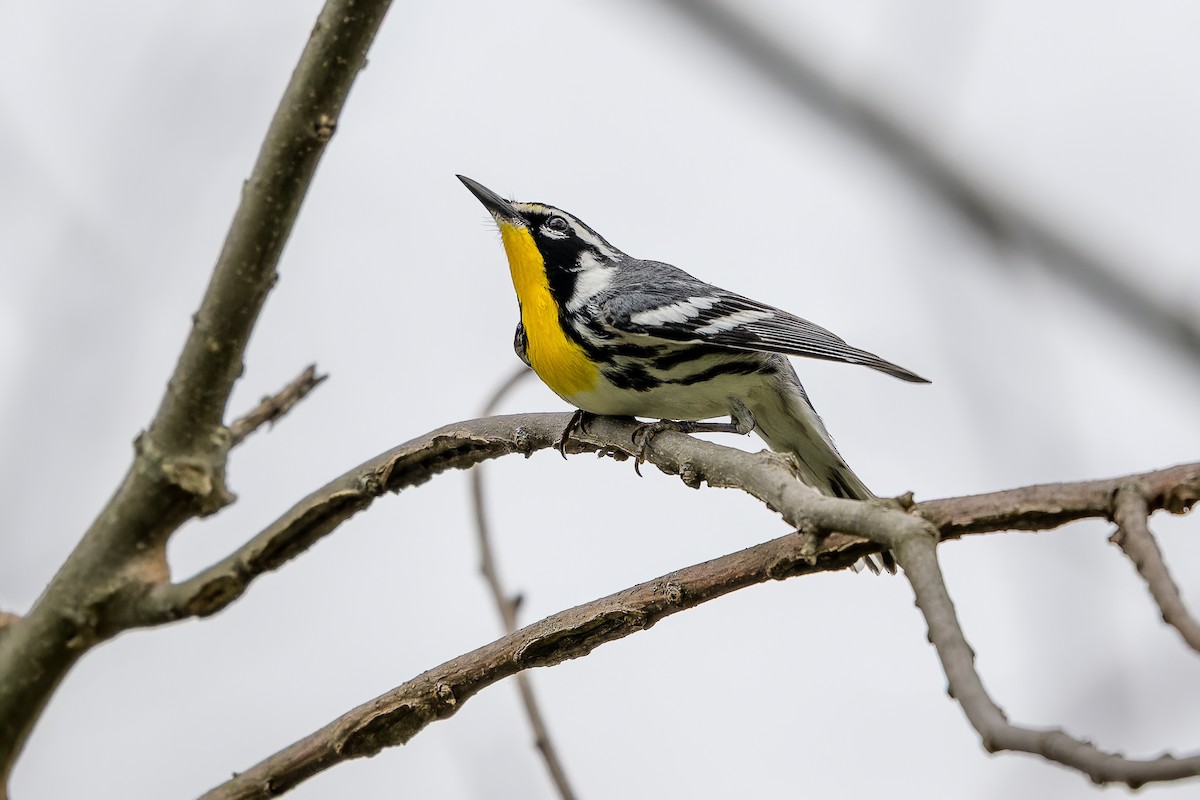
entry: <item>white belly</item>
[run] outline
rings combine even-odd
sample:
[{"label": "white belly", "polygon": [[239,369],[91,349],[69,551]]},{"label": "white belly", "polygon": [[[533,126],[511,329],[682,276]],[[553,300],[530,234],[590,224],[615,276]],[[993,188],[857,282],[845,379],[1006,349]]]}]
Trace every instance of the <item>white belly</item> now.
[{"label": "white belly", "polygon": [[[691,383],[665,383],[647,388],[630,388],[613,381],[602,371],[600,378],[592,389],[563,398],[570,403],[588,412],[603,415],[635,416],[655,419],[698,420],[727,416],[731,413],[730,398],[735,397],[747,402],[762,394],[775,392],[775,376],[755,373],[747,374],[718,374],[708,379]],[[653,378],[665,381],[675,380],[700,373],[730,361],[745,363],[746,353],[737,353],[728,358],[710,357],[688,364],[686,370],[647,370]]]}]

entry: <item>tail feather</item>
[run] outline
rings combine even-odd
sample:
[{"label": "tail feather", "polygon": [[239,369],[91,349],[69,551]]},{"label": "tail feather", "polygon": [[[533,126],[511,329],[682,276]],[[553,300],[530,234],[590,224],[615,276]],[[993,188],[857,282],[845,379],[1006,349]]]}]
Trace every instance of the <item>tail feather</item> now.
[{"label": "tail feather", "polygon": [[787,369],[779,372],[780,385],[748,404],[756,423],[756,430],[773,451],[791,453],[799,464],[801,477],[804,482],[824,494],[847,499],[868,500],[876,497],[841,457],[829,433],[788,363],[781,358]]},{"label": "tail feather", "polygon": [[[778,372],[782,384],[773,391],[747,404],[755,418],[755,429],[773,451],[792,453],[798,463],[800,476],[805,483],[823,494],[835,497],[859,500],[876,499],[875,495],[845,462],[791,367],[785,360],[787,368]],[[894,575],[896,568],[892,553],[885,551],[879,555],[885,569]],[[880,567],[868,556],[861,564],[877,574]]]}]

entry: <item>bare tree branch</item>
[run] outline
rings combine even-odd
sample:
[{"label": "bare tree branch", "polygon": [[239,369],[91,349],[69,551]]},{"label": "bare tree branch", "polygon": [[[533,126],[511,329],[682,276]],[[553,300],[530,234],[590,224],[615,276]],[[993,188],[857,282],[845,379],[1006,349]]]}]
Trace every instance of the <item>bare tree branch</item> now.
[{"label": "bare tree branch", "polygon": [[[207,616],[220,610],[241,595],[255,578],[293,559],[386,492],[418,485],[449,469],[463,469],[512,452],[526,455],[553,446],[572,415],[565,413],[540,413],[494,417],[451,424],[383,453],[317,489],[231,555],[181,583],[157,586],[127,611],[133,624],[157,624],[189,616]],[[911,509],[941,531],[944,538],[1008,529],[1047,530],[1084,517],[1110,517],[1112,493],[1123,483],[1135,481],[1144,486],[1151,506],[1181,514],[1200,498],[1200,467],[1199,463],[1106,480],[1044,485],[982,495],[921,502]],[[695,488],[706,482],[715,487],[742,488],[774,508],[769,485],[760,486],[744,472],[768,470],[761,480],[779,477],[767,465],[785,458],[768,452],[749,453],[667,431],[653,439],[648,459],[668,474],[678,474],[686,485]],[[588,433],[572,437],[569,452],[598,451],[619,456],[631,454],[634,422],[617,418],[599,418],[589,424]],[[827,537],[825,546],[836,549],[852,546],[865,555],[882,549],[855,537]]]},{"label": "bare tree branch", "polygon": [[932,145],[911,123],[864,91],[856,91],[840,81],[826,68],[782,42],[774,32],[751,21],[744,11],[734,11],[734,4],[717,0],[659,0],[689,20],[781,88],[790,97],[814,109],[870,142],[935,194],[993,244],[1029,249],[1046,269],[1105,304],[1141,332],[1147,333],[1179,350],[1190,361],[1200,363],[1200,318],[1183,306],[1170,303],[1169,297],[1152,293],[1151,285],[1134,277],[1146,274],[1141,266],[1116,262],[1104,251],[1032,214],[1019,199],[1011,196]]},{"label": "bare tree branch", "polygon": [[[1153,488],[1157,502],[1180,513],[1190,507],[1200,489],[1200,463],[1106,481],[1056,485],[1068,502],[1055,504],[1050,501],[1052,487],[1030,487],[976,498],[956,498],[912,506],[896,501],[865,503],[821,496],[797,481],[789,459],[769,452],[749,453],[667,431],[653,440],[649,460],[668,474],[678,474],[688,486],[738,487],[758,498],[796,528],[798,533],[674,573],[593,603],[565,611],[447,663],[344,715],[343,717],[210,792],[208,798],[270,797],[345,759],[375,754],[382,748],[406,742],[430,722],[450,716],[481,688],[532,666],[545,666],[588,653],[594,647],[648,627],[659,618],[756,582],[851,566],[859,557],[885,548],[902,548],[924,613],[957,695],[987,746],[1036,753],[1084,771],[1096,780],[1130,783],[1164,780],[1200,772],[1200,757],[1139,762],[1104,753],[1066,736],[996,725],[1003,716],[984,691],[968,659],[964,669],[962,655],[971,653],[958,627],[935,561],[923,555],[922,544],[927,541],[930,555],[943,533],[927,517],[941,519],[954,539],[964,533],[994,530],[1000,521],[1022,529],[1044,529],[1087,516],[1108,517],[1115,488],[1130,482]],[[568,414],[498,417],[450,426],[369,463],[388,473],[385,486],[425,481],[441,465],[464,466],[502,452],[530,452],[535,447],[548,447],[568,420]],[[635,423],[613,418],[599,418],[573,441],[573,450],[628,451]],[[470,445],[459,450],[445,440],[455,435]],[[1030,516],[1025,522],[1002,502],[1016,505]],[[520,437],[530,449],[522,451],[513,442]],[[410,467],[418,477],[398,476]]]},{"label": "bare tree branch", "polygon": [[265,424],[273,425],[279,419],[285,415],[314,389],[327,379],[328,375],[316,375],[316,364],[309,366],[290,383],[274,395],[264,397],[256,407],[229,426],[231,448],[239,444],[249,435]]},{"label": "bare tree branch", "polygon": [[[517,613],[521,598],[507,591],[501,578],[492,546],[483,479],[484,471],[481,465],[470,471],[470,492],[480,553],[480,569],[498,610],[505,634],[513,634],[517,629]],[[551,781],[562,800],[574,800],[575,795],[542,713],[529,676],[524,672],[514,675],[522,705],[534,736],[535,746],[545,765]],[[522,366],[500,385],[485,405],[482,413],[485,417],[492,414],[504,397],[521,381],[533,373],[529,368]]]},{"label": "bare tree branch", "polygon": [[1178,759],[1168,754],[1149,760],[1128,759],[1118,754],[1102,751],[1086,741],[1074,738],[1059,729],[1036,730],[1012,725],[987,693],[974,666],[974,653],[964,637],[937,561],[934,536],[893,536],[887,541],[914,590],[916,602],[928,624],[930,641],[934,644],[948,679],[950,695],[959,702],[972,726],[979,732],[984,747],[989,753],[1007,750],[1034,754],[1078,770],[1098,784],[1123,783],[1134,789],[1149,782],[1175,780],[1200,775],[1200,754]]},{"label": "bare tree branch", "polygon": [[276,279],[275,268],[319,159],[332,134],[344,102],[390,0],[328,0],[271,123],[203,299],[155,418],[136,442],[134,462],[119,487],[32,609],[0,638],[0,799],[7,796],[7,778],[29,732],[55,688],[78,658],[94,645],[117,634],[131,620],[108,612],[167,579],[166,539],[187,519],[215,512],[233,500],[225,485],[225,463],[232,436],[222,423],[231,388],[242,370],[243,351],[266,296]]},{"label": "bare tree branch", "polygon": [[287,563],[384,494],[419,485],[450,469],[465,469],[486,460],[512,453],[528,454],[551,446],[570,414],[528,414],[468,421],[445,426],[386,452],[350,470],[307,496],[232,554],[181,583],[158,585],[123,611],[132,624],[154,625],[185,617],[211,615],[237,599],[256,578]]},{"label": "bare tree branch", "polygon": [[1175,628],[1189,647],[1200,654],[1200,626],[1184,604],[1178,586],[1172,578],[1157,543],[1148,525],[1149,508],[1140,488],[1135,484],[1125,484],[1116,491],[1113,506],[1113,518],[1119,528],[1110,538],[1131,560],[1145,581],[1154,600],[1160,609],[1163,621]]},{"label": "bare tree branch", "polygon": [[1121,486],[1132,483],[1138,485],[1150,511],[1163,509],[1175,514],[1186,512],[1200,499],[1200,463],[1191,463],[1145,473],[1100,480],[1039,485],[985,494],[919,503],[915,510],[941,531],[943,540],[968,534],[1004,530],[1048,530],[1082,518],[1111,518],[1112,496]]},{"label": "bare tree branch", "polygon": [[432,722],[452,716],[478,691],[523,669],[554,664],[585,655],[598,646],[648,628],[662,618],[752,584],[849,566],[859,557],[854,553],[820,552],[820,536],[812,533],[797,533],[670,574],[599,600],[559,613],[437,667],[363,705],[203,795],[204,800],[226,800],[274,797],[344,760],[376,755],[381,749],[405,743]]}]

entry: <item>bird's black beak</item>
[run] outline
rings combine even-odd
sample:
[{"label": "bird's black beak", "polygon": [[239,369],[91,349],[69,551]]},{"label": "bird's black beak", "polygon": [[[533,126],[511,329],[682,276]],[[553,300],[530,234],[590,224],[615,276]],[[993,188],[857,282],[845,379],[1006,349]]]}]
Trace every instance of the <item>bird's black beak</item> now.
[{"label": "bird's black beak", "polygon": [[525,225],[524,221],[510,203],[491,190],[479,183],[462,175],[456,175],[459,179],[475,196],[493,216],[515,225]]}]

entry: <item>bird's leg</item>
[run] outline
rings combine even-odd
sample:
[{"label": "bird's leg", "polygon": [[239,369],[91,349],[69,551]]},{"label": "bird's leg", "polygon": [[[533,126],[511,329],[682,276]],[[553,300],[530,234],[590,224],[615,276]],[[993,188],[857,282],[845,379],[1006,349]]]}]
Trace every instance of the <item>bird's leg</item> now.
[{"label": "bird's leg", "polygon": [[559,451],[565,461],[567,457],[565,448],[573,433],[577,431],[587,434],[586,425],[588,417],[596,416],[578,408],[573,415],[554,446]]},{"label": "bird's leg", "polygon": [[631,438],[638,451],[635,458],[635,470],[640,477],[640,466],[646,459],[650,442],[654,435],[667,430],[688,434],[693,433],[736,433],[742,435],[749,434],[755,427],[754,416],[747,406],[738,398],[730,398],[730,423],[715,422],[662,420],[655,422],[640,424],[634,431]]}]

